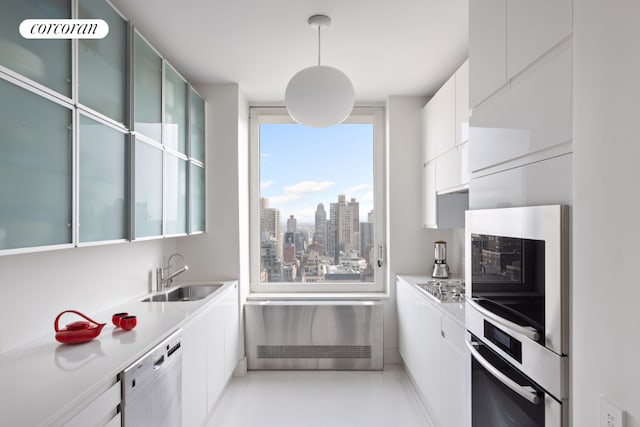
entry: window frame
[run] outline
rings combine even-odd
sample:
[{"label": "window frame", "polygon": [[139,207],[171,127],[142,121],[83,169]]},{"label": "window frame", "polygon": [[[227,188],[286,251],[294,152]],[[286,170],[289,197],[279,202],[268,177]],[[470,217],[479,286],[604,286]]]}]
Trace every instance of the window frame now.
[{"label": "window frame", "polygon": [[250,289],[252,293],[265,293],[318,294],[337,293],[380,294],[387,291],[386,243],[386,134],[383,107],[356,107],[343,123],[353,123],[374,124],[373,152],[374,210],[375,215],[374,242],[376,253],[375,277],[373,282],[352,282],[316,283],[280,282],[260,283],[260,124],[297,124],[287,112],[285,107],[251,107],[249,121],[249,187],[250,275]]}]

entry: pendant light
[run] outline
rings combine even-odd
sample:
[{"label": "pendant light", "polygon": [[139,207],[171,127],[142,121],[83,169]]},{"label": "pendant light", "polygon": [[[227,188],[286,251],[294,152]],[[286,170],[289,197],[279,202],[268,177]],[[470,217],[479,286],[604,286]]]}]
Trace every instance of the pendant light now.
[{"label": "pendant light", "polygon": [[320,128],[329,127],[343,122],[350,114],[353,108],[355,95],[353,85],[347,76],[338,69],[320,64],[320,31],[329,27],[331,21],[329,17],[324,15],[314,15],[307,20],[311,27],[318,30],[318,65],[309,67],[301,70],[290,79],[285,92],[285,102],[288,113],[297,123],[310,127]]}]

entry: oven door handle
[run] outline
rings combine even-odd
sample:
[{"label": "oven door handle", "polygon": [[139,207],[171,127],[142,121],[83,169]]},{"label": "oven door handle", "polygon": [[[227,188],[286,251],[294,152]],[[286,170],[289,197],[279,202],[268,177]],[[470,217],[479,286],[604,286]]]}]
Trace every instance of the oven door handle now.
[{"label": "oven door handle", "polygon": [[522,326],[501,317],[486,309],[472,299],[466,299],[472,307],[483,315],[499,325],[505,328],[520,334],[534,341],[538,341],[540,338],[540,332],[532,326]]},{"label": "oven door handle", "polygon": [[498,380],[506,386],[533,404],[537,404],[540,403],[540,398],[536,391],[531,386],[521,386],[501,372],[484,358],[483,358],[475,347],[481,344],[476,343],[472,343],[468,341],[465,341],[467,347],[474,358],[488,371]]}]

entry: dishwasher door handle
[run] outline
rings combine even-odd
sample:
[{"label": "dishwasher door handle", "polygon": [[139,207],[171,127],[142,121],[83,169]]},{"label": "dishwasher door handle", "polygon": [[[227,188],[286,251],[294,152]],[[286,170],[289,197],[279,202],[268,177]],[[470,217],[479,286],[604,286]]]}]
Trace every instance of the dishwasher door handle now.
[{"label": "dishwasher door handle", "polygon": [[154,362],[154,364],[153,369],[156,370],[160,369],[164,362],[165,362],[165,358],[164,353],[159,359]]}]

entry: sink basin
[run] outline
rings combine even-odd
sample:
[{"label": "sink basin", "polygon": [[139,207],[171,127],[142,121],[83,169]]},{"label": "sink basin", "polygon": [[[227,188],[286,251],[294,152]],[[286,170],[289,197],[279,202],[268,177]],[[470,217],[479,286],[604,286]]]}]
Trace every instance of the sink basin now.
[{"label": "sink basin", "polygon": [[205,298],[220,288],[222,284],[215,283],[217,284],[209,284],[187,285],[179,286],[162,293],[151,295],[140,301],[142,302],[174,302],[197,301]]}]

